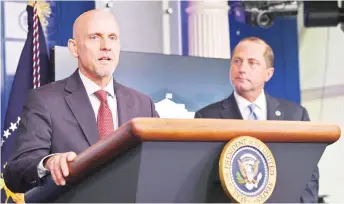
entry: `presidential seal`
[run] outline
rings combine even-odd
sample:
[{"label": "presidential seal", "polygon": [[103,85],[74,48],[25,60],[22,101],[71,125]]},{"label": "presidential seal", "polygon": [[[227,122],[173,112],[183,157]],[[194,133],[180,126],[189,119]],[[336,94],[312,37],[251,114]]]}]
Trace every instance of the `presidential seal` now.
[{"label": "presidential seal", "polygon": [[275,160],[269,148],[261,141],[255,138],[247,136],[241,136],[232,140],[226,144],[220,156],[219,169],[221,184],[224,190],[229,197],[240,203],[264,203],[271,195],[275,186],[277,173]]}]

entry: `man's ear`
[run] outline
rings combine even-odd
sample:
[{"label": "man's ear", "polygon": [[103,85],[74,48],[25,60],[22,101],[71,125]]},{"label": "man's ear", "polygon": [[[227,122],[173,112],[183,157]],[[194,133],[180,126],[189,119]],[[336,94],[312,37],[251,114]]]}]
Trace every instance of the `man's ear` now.
[{"label": "man's ear", "polygon": [[268,82],[270,80],[274,73],[274,68],[273,67],[269,67],[268,69],[267,67],[266,73],[265,82]]},{"label": "man's ear", "polygon": [[68,42],[68,47],[73,56],[76,58],[78,57],[77,46],[76,41],[73,39],[69,39]]}]

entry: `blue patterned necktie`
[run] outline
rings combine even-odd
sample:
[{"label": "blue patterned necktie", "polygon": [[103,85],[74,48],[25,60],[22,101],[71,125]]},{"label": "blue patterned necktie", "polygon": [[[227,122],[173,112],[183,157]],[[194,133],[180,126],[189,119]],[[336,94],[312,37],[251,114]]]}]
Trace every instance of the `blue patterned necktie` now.
[{"label": "blue patterned necktie", "polygon": [[258,107],[254,104],[250,104],[248,107],[250,111],[250,115],[248,116],[248,120],[258,120],[258,118],[255,112],[254,112],[256,107]]}]

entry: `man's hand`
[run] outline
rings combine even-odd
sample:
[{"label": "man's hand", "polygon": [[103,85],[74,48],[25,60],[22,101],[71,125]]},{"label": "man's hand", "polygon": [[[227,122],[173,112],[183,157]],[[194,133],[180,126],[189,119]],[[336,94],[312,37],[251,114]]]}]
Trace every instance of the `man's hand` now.
[{"label": "man's hand", "polygon": [[75,152],[69,152],[65,153],[61,153],[54,155],[48,159],[46,161],[44,167],[49,170],[51,174],[56,185],[65,185],[66,183],[65,179],[63,179],[69,175],[69,171],[67,163],[73,161],[76,157],[77,156]]}]

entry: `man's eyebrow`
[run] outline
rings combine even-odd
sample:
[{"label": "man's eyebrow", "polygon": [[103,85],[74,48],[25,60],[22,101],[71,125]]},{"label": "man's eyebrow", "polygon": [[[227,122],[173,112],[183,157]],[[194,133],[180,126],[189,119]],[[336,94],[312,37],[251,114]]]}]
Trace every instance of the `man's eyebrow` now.
[{"label": "man's eyebrow", "polygon": [[242,58],[237,56],[236,56],[234,57],[233,58],[233,59],[237,59],[242,60]]},{"label": "man's eyebrow", "polygon": [[96,32],[88,34],[88,36],[97,35],[97,36],[101,36],[102,34],[99,32]]},{"label": "man's eyebrow", "polygon": [[118,34],[114,33],[110,33],[109,36],[116,36],[114,37],[118,38]]},{"label": "man's eyebrow", "polygon": [[253,61],[260,61],[255,58],[248,58],[248,60]]},{"label": "man's eyebrow", "polygon": [[[96,32],[88,34],[88,36],[97,35],[98,36],[102,36],[103,34],[99,32]],[[114,37],[118,38],[118,34],[114,33],[110,33],[109,36],[116,36]]]}]

